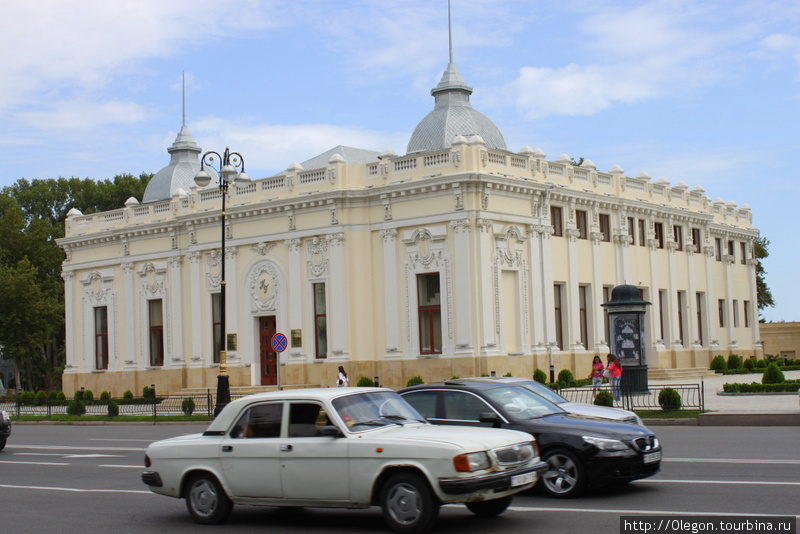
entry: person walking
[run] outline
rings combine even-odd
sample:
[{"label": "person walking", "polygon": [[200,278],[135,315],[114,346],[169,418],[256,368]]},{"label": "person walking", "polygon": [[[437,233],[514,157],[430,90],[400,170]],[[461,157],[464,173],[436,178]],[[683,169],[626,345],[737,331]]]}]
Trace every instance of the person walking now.
[{"label": "person walking", "polygon": [[348,375],[344,369],[343,366],[339,366],[338,369],[337,387],[347,387],[349,383]]},{"label": "person walking", "polygon": [[603,380],[603,372],[605,368],[601,358],[596,354],[593,359],[592,366],[592,370],[590,376],[592,382],[593,390],[593,398],[596,398],[598,392]]},{"label": "person walking", "polygon": [[617,356],[609,353],[607,356],[607,361],[608,365],[606,371],[610,375],[609,379],[611,383],[614,400],[618,402],[621,400],[621,391],[620,386],[623,369]]}]

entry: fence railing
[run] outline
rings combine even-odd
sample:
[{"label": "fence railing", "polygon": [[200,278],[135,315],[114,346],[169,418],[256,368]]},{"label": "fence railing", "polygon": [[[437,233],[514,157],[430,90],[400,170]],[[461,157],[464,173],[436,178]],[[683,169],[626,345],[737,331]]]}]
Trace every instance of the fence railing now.
[{"label": "fence railing", "polygon": [[[662,410],[658,400],[660,392],[665,389],[672,389],[680,395],[681,401],[680,410],[704,410],[704,393],[702,384],[661,384],[657,385],[648,385],[646,389],[636,390],[621,390],[621,400],[614,403],[615,407],[618,407],[633,411]],[[595,390],[613,392],[612,388],[608,383],[596,388],[589,386],[585,387],[563,388],[557,391],[570,401],[593,404],[595,395]]]},{"label": "fence railing", "polygon": [[[204,394],[197,395],[175,395],[148,397],[118,398],[103,400],[82,401],[86,411],[86,415],[107,415],[109,402],[115,401],[119,409],[119,415],[150,416],[156,417],[160,415],[184,415],[183,404],[185,399],[192,399],[194,403],[193,413],[212,415],[214,406],[212,395],[210,391]],[[66,415],[71,400],[63,400],[47,399],[44,404],[28,403],[21,402],[17,399],[5,402],[0,401],[0,410],[4,410],[17,416],[26,415],[51,417],[55,415]]]}]

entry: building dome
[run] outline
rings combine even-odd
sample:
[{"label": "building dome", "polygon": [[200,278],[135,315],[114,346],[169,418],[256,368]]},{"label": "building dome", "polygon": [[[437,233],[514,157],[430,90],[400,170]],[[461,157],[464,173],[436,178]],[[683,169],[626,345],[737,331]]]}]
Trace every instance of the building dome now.
[{"label": "building dome", "polygon": [[172,155],[169,165],[160,170],[149,182],[143,197],[143,203],[170,200],[180,189],[189,190],[195,185],[194,178],[200,168],[199,156],[201,149],[194,141],[186,126],[183,125],[172,146],[166,150]]},{"label": "building dome", "polygon": [[465,82],[454,64],[450,62],[437,87],[430,91],[435,98],[435,109],[421,120],[415,129],[408,144],[407,153],[436,151],[451,148],[453,139],[458,135],[469,136],[478,135],[485,141],[487,148],[507,150],[505,142],[501,132],[489,118],[472,108],[469,97],[473,90]]}]

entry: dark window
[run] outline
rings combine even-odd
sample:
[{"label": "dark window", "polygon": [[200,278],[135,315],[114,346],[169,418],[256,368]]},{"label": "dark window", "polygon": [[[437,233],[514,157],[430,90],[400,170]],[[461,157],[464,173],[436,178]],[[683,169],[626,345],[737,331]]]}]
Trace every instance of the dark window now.
[{"label": "dark window", "polygon": [[444,391],[445,419],[452,420],[472,421],[477,422],[481,413],[490,412],[494,411],[484,400],[470,393],[455,391]]},{"label": "dark window", "polygon": [[740,245],[740,260],[741,264],[746,264],[747,262],[747,246],[745,242],[741,242]]},{"label": "dark window", "polygon": [[751,327],[750,326],[750,315],[752,311],[751,308],[751,302],[749,301],[744,301],[743,305],[744,307],[744,326],[747,328]]},{"label": "dark window", "polygon": [[735,260],[735,245],[734,241],[730,240],[727,243],[728,256],[729,255],[734,262]]},{"label": "dark window", "polygon": [[579,295],[579,312],[580,334],[580,340],[584,348],[588,348],[588,325],[587,302],[587,286],[583,285],[578,287]]},{"label": "dark window", "polygon": [[684,315],[683,316],[684,298],[684,291],[678,291],[677,294],[678,320],[679,338],[684,345],[685,345],[684,329],[683,325],[683,321]]},{"label": "dark window", "polygon": [[321,435],[321,430],[323,426],[330,425],[331,423],[323,407],[319,404],[307,402],[298,402],[290,404],[289,415],[288,437],[313,437]]},{"label": "dark window", "polygon": [[108,316],[107,307],[103,306],[94,308],[95,329],[95,351],[96,369],[101,370],[108,369],[109,359],[108,324]]},{"label": "dark window", "polygon": [[641,219],[638,219],[639,239],[639,246],[644,247],[646,243],[646,233],[645,220]]},{"label": "dark window", "polygon": [[657,222],[654,225],[654,237],[657,242],[657,246],[660,250],[664,248],[664,240],[663,223]]},{"label": "dark window", "polygon": [[161,299],[149,300],[149,328],[150,366],[164,366],[164,341],[163,318],[163,304]]},{"label": "dark window", "polygon": [[628,231],[628,235],[630,236],[632,245],[635,245],[636,239],[635,229],[636,225],[635,222],[635,218],[631,217],[627,218]]},{"label": "dark window", "polygon": [[212,296],[212,320],[213,342],[213,359],[214,363],[220,363],[220,351],[223,350],[222,327],[221,321],[222,317],[221,306],[221,293],[214,293]]},{"label": "dark window", "polygon": [[721,238],[715,238],[714,242],[715,250],[715,257],[716,261],[722,261],[722,243]]},{"label": "dark window", "polygon": [[234,426],[229,435],[233,438],[279,438],[281,433],[282,403],[256,405],[250,408],[243,414]]},{"label": "dark window", "polygon": [[441,305],[440,300],[440,284],[439,273],[427,273],[417,275],[418,291],[418,305],[420,354],[438,354],[442,352]]},{"label": "dark window", "polygon": [[562,208],[555,206],[551,206],[551,223],[553,227],[553,236],[563,236]]},{"label": "dark window", "polygon": [[725,299],[718,299],[718,311],[719,327],[725,327]]},{"label": "dark window", "polygon": [[683,236],[682,227],[674,224],[673,229],[673,238],[677,245],[676,250],[681,251],[683,250]]},{"label": "dark window", "polygon": [[665,308],[667,304],[666,301],[665,291],[659,290],[659,320],[660,338],[665,341],[664,316],[665,312]]},{"label": "dark window", "polygon": [[699,342],[702,347],[703,344],[703,307],[704,295],[700,293],[696,293],[697,321],[697,333]]},{"label": "dark window", "polygon": [[560,284],[554,284],[554,307],[555,329],[555,334],[556,338],[555,341],[559,349],[563,349],[563,335],[562,312],[562,293]]},{"label": "dark window", "polygon": [[701,232],[699,228],[692,228],[691,231],[692,238],[692,242],[698,252],[701,250]]},{"label": "dark window", "polygon": [[611,238],[611,234],[610,217],[608,214],[599,214],[599,228],[601,233],[603,234],[602,241],[606,242],[610,242]]},{"label": "dark window", "polygon": [[437,406],[438,392],[428,390],[426,391],[421,391],[411,392],[403,395],[403,398],[411,404],[422,416],[428,419],[437,417]]},{"label": "dark window", "polygon": [[576,210],[576,227],[579,232],[578,239],[587,239],[588,235],[588,231],[587,212],[582,210]]},{"label": "dark window", "polygon": [[327,323],[326,304],[325,283],[313,283],[314,301],[314,312],[315,340],[316,358],[322,359],[327,357]]}]

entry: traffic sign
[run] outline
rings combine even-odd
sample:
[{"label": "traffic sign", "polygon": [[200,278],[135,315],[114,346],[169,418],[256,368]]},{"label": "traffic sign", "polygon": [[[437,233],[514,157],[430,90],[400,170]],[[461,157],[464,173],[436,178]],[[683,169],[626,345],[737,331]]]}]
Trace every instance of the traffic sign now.
[{"label": "traffic sign", "polygon": [[271,345],[274,351],[278,352],[282,352],[286,350],[288,343],[287,337],[282,333],[277,333],[272,336],[271,341]]}]

